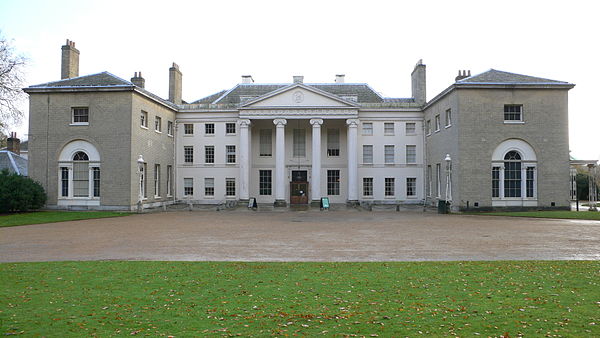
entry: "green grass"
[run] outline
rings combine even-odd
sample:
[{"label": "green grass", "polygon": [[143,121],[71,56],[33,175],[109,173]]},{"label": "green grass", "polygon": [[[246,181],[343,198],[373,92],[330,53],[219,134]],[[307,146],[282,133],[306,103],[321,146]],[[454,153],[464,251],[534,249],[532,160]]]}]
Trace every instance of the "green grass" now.
[{"label": "green grass", "polygon": [[467,214],[480,215],[502,216],[523,217],[544,218],[567,219],[597,220],[600,220],[600,212],[580,211],[532,211],[528,212],[492,212],[470,213]]},{"label": "green grass", "polygon": [[36,336],[143,335],[208,336],[237,335],[249,336],[282,335],[313,336],[317,335],[412,336],[475,336],[523,335],[528,336],[600,336],[600,261],[538,261],[337,263],[134,262],[106,262],[0,263],[0,334],[23,334]]},{"label": "green grass", "polygon": [[47,223],[48,223],[99,218],[113,217],[129,215],[131,213],[121,212],[95,211],[42,211],[38,212],[33,212],[10,214],[0,215],[0,227]]}]

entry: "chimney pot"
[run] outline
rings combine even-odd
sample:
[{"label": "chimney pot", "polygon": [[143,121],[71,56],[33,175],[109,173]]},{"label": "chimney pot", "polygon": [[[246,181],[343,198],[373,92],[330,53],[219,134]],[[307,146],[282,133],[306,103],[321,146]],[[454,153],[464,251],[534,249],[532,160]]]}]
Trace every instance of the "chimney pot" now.
[{"label": "chimney pot", "polygon": [[141,71],[139,72],[134,72],[134,76],[135,77],[131,78],[131,82],[136,86],[141,88],[145,88],[145,80],[142,76]]}]

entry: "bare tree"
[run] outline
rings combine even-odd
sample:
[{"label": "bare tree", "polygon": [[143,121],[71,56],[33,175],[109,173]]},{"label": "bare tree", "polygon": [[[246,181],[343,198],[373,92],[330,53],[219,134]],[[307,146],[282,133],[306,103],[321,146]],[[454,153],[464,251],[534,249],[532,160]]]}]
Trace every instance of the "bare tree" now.
[{"label": "bare tree", "polygon": [[19,123],[24,115],[23,111],[19,108],[19,103],[24,99],[25,95],[22,89],[24,82],[24,78],[22,69],[26,62],[26,58],[21,55],[16,55],[10,41],[3,37],[0,31],[0,133],[7,135],[7,129],[11,123]]}]

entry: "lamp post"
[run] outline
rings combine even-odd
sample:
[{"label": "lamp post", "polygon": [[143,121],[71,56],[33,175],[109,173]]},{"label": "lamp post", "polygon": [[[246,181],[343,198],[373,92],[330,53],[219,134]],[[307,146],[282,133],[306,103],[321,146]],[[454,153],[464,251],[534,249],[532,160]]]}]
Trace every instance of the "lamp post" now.
[{"label": "lamp post", "polygon": [[451,175],[452,167],[451,158],[449,154],[446,154],[445,160],[446,164],[446,182],[445,199],[448,206],[448,208],[452,201],[452,179]]},{"label": "lamp post", "polygon": [[143,189],[143,175],[145,175],[143,168],[144,168],[144,160],[142,156],[143,155],[139,155],[137,161],[138,185],[139,183],[138,195],[137,208],[137,212],[141,214],[143,207],[142,203],[144,194]]},{"label": "lamp post", "polygon": [[596,197],[597,191],[596,193],[595,171],[595,167],[597,167],[593,164],[588,164],[588,189],[589,187],[588,196],[589,210],[592,211],[598,211],[597,207],[596,206]]}]

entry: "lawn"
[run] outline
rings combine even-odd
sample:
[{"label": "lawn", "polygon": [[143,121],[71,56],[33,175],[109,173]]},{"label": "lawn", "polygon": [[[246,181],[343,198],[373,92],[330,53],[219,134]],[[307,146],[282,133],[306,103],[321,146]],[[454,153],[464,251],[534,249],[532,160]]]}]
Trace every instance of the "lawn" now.
[{"label": "lawn", "polygon": [[594,220],[600,220],[600,212],[582,211],[576,212],[578,211],[530,211],[526,212],[493,212],[471,213],[469,214],[478,215],[505,216],[520,217],[548,218],[565,219],[571,219]]},{"label": "lawn", "polygon": [[410,336],[424,335],[483,336],[600,336],[600,261],[536,261],[444,262],[339,263],[134,262],[95,262],[0,263],[0,334],[23,334],[40,336],[127,335],[199,336],[241,335],[245,336],[286,335],[313,336],[317,335]]},{"label": "lawn", "polygon": [[98,218],[115,217],[128,215],[131,213],[121,212],[97,211],[41,211],[39,212],[33,212],[9,214],[0,215],[0,227],[34,224],[59,222],[68,221],[89,219]]}]

